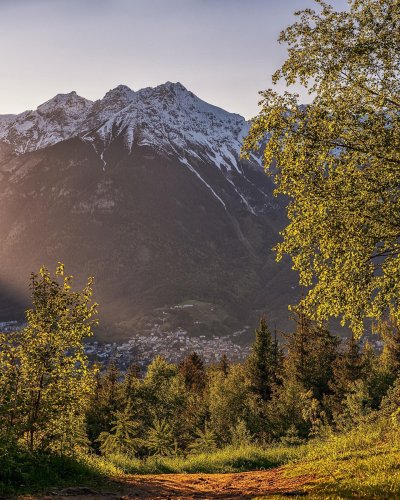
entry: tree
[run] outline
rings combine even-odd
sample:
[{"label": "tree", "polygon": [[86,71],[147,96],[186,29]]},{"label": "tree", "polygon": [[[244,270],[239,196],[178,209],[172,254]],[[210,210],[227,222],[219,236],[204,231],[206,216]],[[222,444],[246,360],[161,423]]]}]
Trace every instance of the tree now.
[{"label": "tree", "polygon": [[31,450],[54,450],[63,452],[74,447],[74,435],[78,443],[82,445],[85,422],[85,413],[93,388],[93,372],[90,368],[83,344],[84,339],[91,335],[95,321],[92,317],[96,312],[97,305],[91,303],[92,291],[92,278],[80,293],[72,291],[72,277],[64,275],[64,266],[59,264],[54,278],[44,266],[37,274],[31,274],[31,285],[33,308],[27,311],[27,326],[7,339],[1,334],[0,359],[0,381],[3,386],[3,375],[9,378],[11,392],[0,394],[0,408],[5,403],[8,424],[12,424],[12,428],[17,438],[24,438],[26,443]]},{"label": "tree", "polygon": [[284,375],[285,381],[294,378],[307,390],[311,390],[313,395],[316,399],[321,400],[324,394],[330,393],[329,381],[331,381],[333,374],[332,366],[337,356],[339,338],[332,335],[325,327],[320,327],[312,321],[308,319],[301,307],[293,308],[293,318],[296,323],[296,327],[293,333],[286,335],[287,341],[287,355],[284,361]]},{"label": "tree", "polygon": [[244,368],[241,364],[232,365],[226,377],[221,370],[216,370],[210,373],[207,393],[207,405],[210,416],[210,428],[216,433],[218,444],[229,443],[231,438],[231,432],[236,426],[239,418],[246,422],[249,420],[249,405],[250,393],[246,379],[246,372]]},{"label": "tree", "polygon": [[400,372],[400,323],[394,318],[390,318],[382,321],[378,324],[378,330],[384,343],[384,345],[381,357],[381,362],[383,367],[386,372],[391,383],[399,376]]},{"label": "tree", "polygon": [[203,361],[197,353],[195,352],[190,354],[180,363],[179,368],[180,373],[182,374],[185,380],[185,384],[188,390],[200,393],[204,390],[205,386],[205,373]]},{"label": "tree", "polygon": [[365,365],[360,344],[354,337],[350,337],[344,344],[342,351],[333,364],[333,380],[331,386],[335,393],[342,399],[347,391],[349,386],[357,381],[362,379],[365,372]]},{"label": "tree", "polygon": [[227,376],[229,371],[230,365],[229,359],[225,353],[223,353],[219,362],[217,365],[218,369],[221,370],[224,375]]},{"label": "tree", "polygon": [[272,395],[273,386],[277,383],[282,357],[277,341],[273,339],[265,318],[261,318],[259,325],[255,332],[256,338],[246,364],[248,378],[251,391],[264,402],[268,401]]},{"label": "tree", "polygon": [[130,404],[128,404],[124,410],[116,412],[112,422],[110,432],[102,432],[99,437],[100,447],[101,452],[105,455],[120,453],[130,456],[134,455],[138,447],[142,444],[143,440],[138,437],[140,424],[137,422],[132,420]]},{"label": "tree", "polygon": [[202,453],[210,453],[216,450],[217,448],[216,440],[216,436],[213,430],[212,431],[206,423],[204,431],[201,429],[197,429],[195,434],[196,438],[189,446],[190,451],[195,454]]},{"label": "tree", "polygon": [[[333,378],[330,383],[332,394],[327,401],[330,410],[335,420],[338,422],[344,414],[349,413],[349,404],[354,406],[355,401],[365,401],[372,372],[370,349],[367,343],[366,349],[362,350],[359,341],[353,337],[345,341],[341,351],[339,355],[333,363]],[[350,411],[354,412],[354,408]]]},{"label": "tree", "polygon": [[297,13],[298,21],[280,34],[280,42],[288,44],[288,58],[272,79],[275,84],[282,78],[290,85],[298,81],[307,88],[313,100],[308,106],[299,106],[299,96],[286,93],[283,97],[270,89],[262,93],[262,108],[244,144],[244,154],[265,145],[263,159],[266,170],[274,177],[277,194],[285,194],[289,198],[288,210],[289,224],[283,232],[283,241],[277,245],[277,259],[287,254],[292,258],[294,269],[299,271],[301,284],[310,288],[302,303],[312,319],[324,320],[331,316],[338,316],[358,335],[362,334],[364,318],[379,318],[388,310],[399,319],[400,315],[400,192],[398,179],[400,172],[400,2],[391,0],[349,0],[349,11],[337,12],[323,0],[316,0],[320,10],[307,9]]},{"label": "tree", "polygon": [[152,453],[154,455],[165,456],[169,456],[175,454],[177,450],[177,443],[174,438],[172,429],[168,422],[164,419],[155,419],[153,426],[148,433],[146,445]]},{"label": "tree", "polygon": [[95,444],[100,441],[97,439],[102,433],[110,431],[114,417],[118,411],[122,410],[127,401],[123,401],[122,393],[120,383],[121,374],[115,363],[111,362],[103,373],[97,372],[95,388],[92,395],[89,409],[87,413],[88,431],[90,440]]},{"label": "tree", "polygon": [[185,382],[183,377],[179,372],[177,366],[169,363],[163,358],[158,355],[148,367],[146,375],[144,378],[140,396],[141,402],[140,414],[142,420],[147,428],[154,427],[154,422],[163,422],[167,423],[175,442],[182,446],[189,440],[188,429],[187,412],[190,398],[185,386]]},{"label": "tree", "polygon": [[244,420],[239,418],[237,422],[235,427],[231,431],[231,442],[232,446],[238,448],[251,445],[253,438],[252,434],[250,433]]}]

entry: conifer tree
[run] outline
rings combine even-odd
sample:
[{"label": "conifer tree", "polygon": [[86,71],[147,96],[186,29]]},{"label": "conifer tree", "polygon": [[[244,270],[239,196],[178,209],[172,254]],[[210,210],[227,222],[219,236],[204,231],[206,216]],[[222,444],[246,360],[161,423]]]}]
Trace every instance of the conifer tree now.
[{"label": "conifer tree", "polygon": [[132,363],[128,368],[125,374],[123,382],[122,393],[122,397],[126,400],[132,397],[138,387],[139,383],[140,371],[140,367],[136,363]]},{"label": "conifer tree", "polygon": [[230,363],[228,358],[226,354],[224,354],[226,353],[222,354],[221,358],[217,366],[218,366],[218,369],[222,371],[222,373],[226,376],[228,375]]},{"label": "conifer tree", "polygon": [[111,423],[110,432],[102,432],[99,437],[100,447],[102,454],[109,455],[120,453],[124,454],[128,456],[133,456],[138,448],[143,442],[139,436],[140,424],[132,419],[130,402],[129,401],[124,410],[115,412],[114,419]]},{"label": "conifer tree", "polygon": [[[352,336],[342,343],[342,348],[339,355],[333,364],[333,377],[330,383],[332,394],[327,400],[329,409],[335,421],[339,423],[342,413],[347,412],[346,408],[349,402],[357,400],[365,400],[367,389],[369,373],[368,372],[368,364],[362,350],[358,340]],[[354,409],[350,411],[354,412]]]},{"label": "conifer tree", "polygon": [[250,411],[249,406],[250,392],[247,381],[247,376],[245,368],[240,364],[233,364],[230,369],[226,377],[220,370],[213,371],[209,375],[209,381],[206,393],[207,399],[207,406],[210,418],[210,427],[216,434],[218,444],[225,444],[230,442],[232,429],[236,427],[238,419],[248,421]]},{"label": "conifer tree", "polygon": [[305,390],[311,390],[314,397],[321,400],[324,394],[330,393],[329,383],[333,375],[332,363],[336,360],[339,341],[338,337],[332,335],[326,328],[318,326],[308,318],[301,307],[297,307],[293,309],[293,318],[296,324],[295,330],[291,334],[286,335],[287,343],[287,355],[284,362],[284,376],[287,381],[292,378],[296,380],[303,386]]},{"label": "conifer tree", "polygon": [[183,375],[187,389],[195,392],[200,393],[204,390],[205,384],[205,373],[204,364],[202,360],[199,355],[195,352],[190,354],[180,363],[179,368],[180,373]]},{"label": "conifer tree", "polygon": [[206,424],[204,430],[198,428],[195,433],[196,437],[194,441],[189,445],[189,448],[192,453],[211,453],[217,449],[216,438],[215,432]]},{"label": "conifer tree", "polygon": [[187,433],[187,422],[185,417],[190,399],[190,395],[186,388],[183,377],[179,372],[177,366],[167,362],[163,357],[156,357],[149,366],[139,392],[141,403],[141,417],[147,428],[154,427],[154,422],[163,422],[168,423],[168,426],[172,433],[174,438],[182,444],[188,438]]},{"label": "conifer tree", "polygon": [[333,380],[331,385],[337,397],[343,398],[349,386],[362,378],[364,373],[365,364],[360,346],[360,342],[352,336],[344,342],[344,347],[339,355],[336,359],[333,365]]},{"label": "conifer tree", "polygon": [[120,382],[121,374],[114,362],[111,362],[103,373],[99,373],[96,379],[96,384],[94,393],[91,399],[90,407],[87,416],[89,437],[96,447],[97,439],[102,432],[109,432],[115,415],[117,411],[122,410],[124,403],[122,399],[121,387]]},{"label": "conifer tree", "polygon": [[259,325],[255,332],[256,338],[246,364],[247,375],[249,380],[250,390],[264,402],[268,401],[271,397],[272,391],[274,386],[278,381],[281,364],[282,355],[276,339],[273,339],[265,318],[261,318]]},{"label": "conifer tree", "polygon": [[384,343],[384,345],[380,360],[381,364],[387,375],[389,384],[394,382],[394,380],[400,375],[400,332],[399,323],[396,318],[392,316],[391,318],[381,321],[378,325],[378,331]]},{"label": "conifer tree", "polygon": [[174,437],[172,429],[169,423],[164,419],[160,419],[156,418],[153,424],[148,433],[147,440],[147,446],[153,455],[166,456],[174,455],[177,451],[177,443]]}]

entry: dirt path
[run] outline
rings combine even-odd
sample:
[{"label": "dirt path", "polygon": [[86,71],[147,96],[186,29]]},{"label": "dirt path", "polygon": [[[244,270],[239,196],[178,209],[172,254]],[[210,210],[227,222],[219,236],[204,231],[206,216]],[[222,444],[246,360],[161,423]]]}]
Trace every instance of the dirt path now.
[{"label": "dirt path", "polygon": [[58,494],[40,498],[47,499],[90,500],[88,499],[128,500],[138,498],[165,499],[172,498],[177,499],[181,498],[188,499],[199,498],[203,499],[214,498],[237,499],[252,498],[265,495],[283,495],[288,496],[304,494],[304,485],[311,482],[313,478],[309,476],[304,476],[292,478],[285,477],[284,468],[276,468],[271,470],[229,474],[169,474],[151,475],[129,476],[117,482],[113,493],[98,493],[90,490],[86,491],[72,488],[68,490],[64,490]]}]

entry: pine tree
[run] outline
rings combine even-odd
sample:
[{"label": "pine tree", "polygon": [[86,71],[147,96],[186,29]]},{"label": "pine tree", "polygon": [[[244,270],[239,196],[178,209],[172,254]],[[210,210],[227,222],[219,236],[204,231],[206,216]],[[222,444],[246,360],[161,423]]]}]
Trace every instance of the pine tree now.
[{"label": "pine tree", "polygon": [[195,351],[189,355],[180,363],[179,368],[180,373],[183,375],[187,389],[195,392],[200,393],[204,391],[206,381],[204,365],[202,360],[199,355]]},{"label": "pine tree", "polygon": [[239,418],[235,426],[231,430],[231,443],[233,447],[239,448],[243,446],[246,446],[251,444],[253,440],[253,436],[248,429],[246,422],[241,418]]},{"label": "pine tree", "polygon": [[400,322],[393,316],[378,323],[378,331],[384,343],[383,350],[380,359],[382,367],[387,375],[389,384],[393,383],[400,373]]},{"label": "pine tree", "polygon": [[331,386],[337,398],[342,399],[345,395],[350,385],[355,383],[358,380],[362,379],[364,372],[365,364],[360,346],[360,342],[353,337],[352,335],[344,344],[342,351],[333,364],[333,379]]},{"label": "pine tree", "polygon": [[230,363],[228,358],[226,354],[222,354],[221,358],[217,366],[219,370],[221,370],[224,375],[227,376],[229,371]]},{"label": "pine tree", "polygon": [[200,453],[211,453],[217,449],[216,438],[215,432],[206,424],[204,430],[198,428],[195,433],[196,437],[195,439],[189,446],[190,451],[195,454]]},{"label": "pine tree", "polygon": [[250,392],[247,381],[247,376],[245,368],[240,364],[235,364],[230,367],[227,377],[219,370],[210,372],[208,387],[205,392],[207,409],[209,413],[210,427],[216,433],[218,444],[229,444],[231,437],[231,431],[237,424],[238,419],[242,419],[247,422],[250,411],[249,406]]},{"label": "pine tree", "polygon": [[117,411],[111,424],[110,432],[102,432],[99,437],[100,447],[102,454],[109,455],[120,453],[130,456],[133,456],[138,448],[143,442],[139,436],[140,424],[137,422],[132,420],[130,403],[128,403],[125,409],[121,411]]},{"label": "pine tree", "polygon": [[169,423],[164,419],[155,419],[153,426],[149,431],[147,437],[146,445],[153,455],[168,456],[176,454],[177,450],[177,443],[174,437],[172,429]]},{"label": "pine tree", "polygon": [[320,327],[311,321],[305,314],[302,308],[298,307],[293,309],[294,314],[293,318],[296,324],[294,332],[286,336],[287,342],[287,355],[284,362],[284,376],[286,380],[293,378],[303,386],[306,391],[311,390],[314,397],[321,401],[324,394],[328,394],[330,390],[329,384],[333,376],[333,363],[337,356],[339,341],[338,337],[334,336],[324,327]]},{"label": "pine tree", "polygon": [[114,416],[118,411],[123,409],[124,405],[123,396],[120,382],[121,374],[114,362],[111,362],[103,373],[99,373],[96,379],[96,384],[94,393],[91,399],[90,407],[87,415],[89,439],[96,445],[97,439],[102,432],[110,432],[111,427]]},{"label": "pine tree", "polygon": [[132,363],[134,364],[129,365],[124,377],[122,389],[122,396],[126,401],[133,395],[139,384],[140,371],[140,367],[136,363]]},{"label": "pine tree", "polygon": [[259,325],[255,332],[256,338],[246,364],[246,368],[250,389],[255,395],[265,402],[270,399],[274,385],[278,382],[281,365],[282,355],[276,339],[273,339],[265,318],[261,318]]}]

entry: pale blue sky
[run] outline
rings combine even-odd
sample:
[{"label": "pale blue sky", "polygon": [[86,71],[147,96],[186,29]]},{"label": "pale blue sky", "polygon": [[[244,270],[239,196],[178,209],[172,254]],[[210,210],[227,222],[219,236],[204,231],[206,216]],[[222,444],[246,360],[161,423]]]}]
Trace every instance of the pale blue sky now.
[{"label": "pale blue sky", "polygon": [[[0,0],[0,114],[15,113],[34,108],[57,93],[75,90],[81,95],[93,100],[102,97],[109,89],[123,83],[135,90],[169,81],[179,81],[204,100],[250,118],[257,113],[258,91],[271,86],[271,75],[285,58],[285,49],[276,42],[279,32],[293,21],[293,10],[314,5],[313,0]],[[336,8],[346,8],[346,0],[332,0]]]}]

